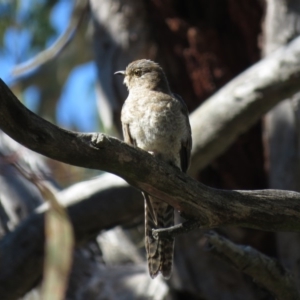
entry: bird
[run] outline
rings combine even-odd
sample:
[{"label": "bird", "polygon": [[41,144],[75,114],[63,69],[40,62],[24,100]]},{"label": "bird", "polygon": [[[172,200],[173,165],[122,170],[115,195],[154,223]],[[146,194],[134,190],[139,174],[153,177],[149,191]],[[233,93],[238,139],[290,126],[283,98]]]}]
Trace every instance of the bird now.
[{"label": "bird", "polygon": [[[114,74],[124,75],[124,83],[127,87],[129,94],[123,105],[121,112],[121,119],[124,141],[132,146],[140,148],[148,152],[157,158],[179,169],[184,172],[188,170],[192,145],[191,130],[189,120],[187,107],[183,99],[178,95],[171,92],[167,78],[163,70],[158,63],[147,59],[141,59],[132,62],[126,67],[125,71],[119,71]],[[152,234],[152,229],[168,228],[174,226],[174,208],[165,202],[143,192],[145,205],[145,245],[147,256],[149,275],[154,279],[159,273],[166,279],[170,278],[172,272],[174,249],[174,238],[167,238],[159,237],[155,239]]]}]

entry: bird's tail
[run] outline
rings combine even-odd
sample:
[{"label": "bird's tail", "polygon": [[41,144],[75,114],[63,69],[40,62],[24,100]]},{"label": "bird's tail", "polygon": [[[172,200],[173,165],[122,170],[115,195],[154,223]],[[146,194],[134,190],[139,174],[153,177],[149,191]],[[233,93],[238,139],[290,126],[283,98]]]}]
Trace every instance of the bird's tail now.
[{"label": "bird's tail", "polygon": [[174,238],[162,238],[154,239],[152,233],[152,229],[165,228],[170,227],[174,225],[174,211],[173,207],[162,201],[155,198],[151,197],[147,194],[144,194],[145,202],[145,242],[147,254],[148,266],[150,275],[152,278],[156,277],[160,272],[166,280],[167,279],[170,278],[172,270],[173,261],[174,245]]}]

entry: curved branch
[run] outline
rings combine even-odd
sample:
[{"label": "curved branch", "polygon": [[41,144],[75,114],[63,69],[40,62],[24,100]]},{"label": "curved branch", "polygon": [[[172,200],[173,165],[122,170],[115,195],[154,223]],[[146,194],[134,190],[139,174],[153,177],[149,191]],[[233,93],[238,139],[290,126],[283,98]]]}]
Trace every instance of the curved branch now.
[{"label": "curved branch", "polygon": [[213,232],[210,232],[206,234],[208,241],[213,247],[211,251],[222,259],[228,262],[241,271],[251,276],[254,280],[256,282],[264,287],[274,295],[279,300],[299,300],[300,296],[295,284],[294,278],[290,272],[282,267],[278,261],[267,256],[261,253],[255,249],[249,246],[236,245],[229,240]]},{"label": "curved branch", "polygon": [[221,154],[235,141],[237,137],[251,127],[265,113],[283,99],[290,97],[299,91],[300,73],[300,36],[290,43],[257,63],[235,78],[206,101],[194,112],[190,116],[193,138],[192,162],[189,174],[194,175]]},{"label": "curved branch", "polygon": [[88,9],[89,2],[86,0],[78,0],[75,4],[68,26],[64,32],[55,42],[52,46],[36,55],[36,56],[29,61],[25,62],[20,65],[16,66],[12,71],[12,76],[21,76],[25,73],[32,70],[32,69],[41,67],[41,66],[55,58],[61,53],[72,40],[77,30],[83,21],[85,16]]},{"label": "curved branch", "polygon": [[168,203],[189,217],[198,218],[205,227],[217,227],[223,225],[233,225],[272,231],[276,230],[287,231],[300,231],[300,194],[295,192],[275,190],[247,191],[232,191],[212,189],[194,180],[178,170],[156,159],[146,152],[132,147],[118,140],[100,133],[86,134],[73,132],[62,129],[42,119],[24,107],[7,87],[4,82],[0,80],[0,128],[18,142],[33,150],[51,158],[70,164],[83,167],[103,170],[120,176],[133,186],[150,194]]},{"label": "curved branch", "polygon": [[[57,193],[57,196],[67,208],[74,229],[76,245],[79,245],[90,240],[98,234],[100,230],[108,229],[116,225],[130,222],[137,216],[143,216],[143,206],[141,194],[136,190],[130,187],[121,179],[111,174],[107,174],[86,182],[82,182],[62,191]],[[18,299],[37,284],[41,278],[44,258],[44,213],[38,213],[30,216],[12,232],[6,235],[0,242],[0,251],[1,255],[0,266],[0,298],[8,300]],[[130,200],[130,207],[125,206]],[[81,191],[84,187],[84,193]],[[77,189],[81,190],[80,194]]]}]

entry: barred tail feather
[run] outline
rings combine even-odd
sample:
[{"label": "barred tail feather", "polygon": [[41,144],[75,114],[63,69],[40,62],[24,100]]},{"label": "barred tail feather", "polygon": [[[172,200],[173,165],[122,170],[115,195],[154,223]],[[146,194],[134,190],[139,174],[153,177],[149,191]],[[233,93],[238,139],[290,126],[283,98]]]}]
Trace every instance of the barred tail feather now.
[{"label": "barred tail feather", "polygon": [[160,273],[167,279],[171,276],[173,262],[174,244],[174,239],[166,239],[162,238],[154,239],[152,235],[152,229],[164,228],[174,226],[174,211],[173,207],[159,200],[149,196],[148,194],[144,194],[145,202],[145,241],[147,256],[149,272],[151,277],[154,278]]}]

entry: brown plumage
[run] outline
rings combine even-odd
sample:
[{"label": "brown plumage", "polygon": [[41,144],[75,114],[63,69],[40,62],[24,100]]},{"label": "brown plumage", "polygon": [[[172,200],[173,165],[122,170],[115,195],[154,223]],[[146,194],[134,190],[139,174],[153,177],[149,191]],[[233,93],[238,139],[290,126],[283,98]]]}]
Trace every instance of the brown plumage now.
[{"label": "brown plumage", "polygon": [[[188,168],[192,143],[191,136],[191,132],[186,105],[180,96],[173,94],[170,90],[168,82],[162,68],[156,63],[149,60],[144,59],[135,61],[128,65],[125,71],[116,72],[125,75],[124,83],[128,86],[129,95],[123,106],[121,116],[124,138],[125,142],[132,145],[143,149],[172,165],[179,168],[185,173]],[[149,195],[144,193],[145,205],[145,240],[150,277],[154,278],[160,273],[166,278],[170,277],[172,269],[174,246],[174,240],[161,238],[155,240],[152,235],[152,229],[165,228],[170,227],[174,225],[174,208],[162,201]]]}]

